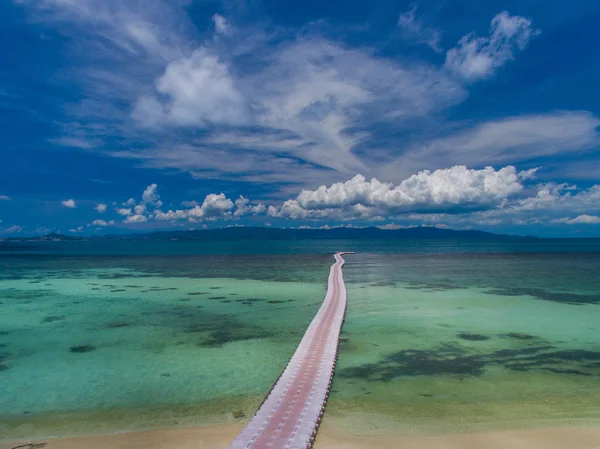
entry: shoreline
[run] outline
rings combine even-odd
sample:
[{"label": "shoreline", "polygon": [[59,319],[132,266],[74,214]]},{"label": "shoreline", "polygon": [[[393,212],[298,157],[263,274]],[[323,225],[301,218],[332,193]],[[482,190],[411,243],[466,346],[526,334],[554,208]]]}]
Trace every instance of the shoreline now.
[{"label": "shoreline", "polygon": [[[596,449],[600,447],[600,424],[596,423],[592,426],[573,426],[494,431],[440,435],[417,435],[413,436],[389,431],[375,435],[349,431],[339,418],[324,419],[316,440],[314,449],[395,449],[399,447],[406,449],[555,449]],[[46,443],[45,449],[78,449],[84,447],[88,449],[171,449],[175,446],[179,449],[226,449],[245,425],[246,421],[232,423],[190,427],[158,429],[111,434],[30,440],[24,439],[0,442],[0,449],[11,449],[19,445],[29,443]]]}]

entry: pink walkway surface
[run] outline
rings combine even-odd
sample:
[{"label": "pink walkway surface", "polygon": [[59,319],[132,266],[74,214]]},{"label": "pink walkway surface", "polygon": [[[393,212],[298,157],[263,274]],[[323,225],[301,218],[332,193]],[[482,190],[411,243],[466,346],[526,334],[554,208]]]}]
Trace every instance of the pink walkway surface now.
[{"label": "pink walkway surface", "polygon": [[327,294],[323,303],[307,330],[291,360],[271,391],[253,418],[232,443],[228,449],[304,449],[311,448],[325,407],[337,358],[340,334],[346,310],[346,290],[342,273],[344,262],[342,255],[348,253],[337,253],[329,275]]}]

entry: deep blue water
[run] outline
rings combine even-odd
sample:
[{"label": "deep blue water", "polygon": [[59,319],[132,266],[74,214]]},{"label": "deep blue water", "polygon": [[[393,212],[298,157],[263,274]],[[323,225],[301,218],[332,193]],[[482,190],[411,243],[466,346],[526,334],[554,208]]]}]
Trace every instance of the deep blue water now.
[{"label": "deep blue water", "polygon": [[517,253],[565,253],[600,253],[600,239],[518,239],[409,239],[393,240],[309,240],[287,241],[246,241],[224,242],[174,241],[100,241],[0,242],[0,254],[7,253],[74,255],[115,255],[124,254],[144,256],[148,255],[239,254],[330,254],[337,251],[349,251],[375,253]]}]

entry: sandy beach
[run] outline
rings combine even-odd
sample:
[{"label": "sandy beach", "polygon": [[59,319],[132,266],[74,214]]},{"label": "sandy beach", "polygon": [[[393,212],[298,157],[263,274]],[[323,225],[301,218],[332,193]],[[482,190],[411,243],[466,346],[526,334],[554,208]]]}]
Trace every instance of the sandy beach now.
[{"label": "sandy beach", "polygon": [[[600,449],[600,428],[563,428],[476,433],[470,434],[435,436],[396,436],[389,434],[384,436],[354,435],[332,423],[324,423],[319,433],[315,449],[506,449]],[[243,427],[243,423],[175,429],[162,429],[107,435],[36,440],[32,443],[47,443],[44,449],[225,449]],[[0,442],[0,449],[10,449],[29,441]]]}]

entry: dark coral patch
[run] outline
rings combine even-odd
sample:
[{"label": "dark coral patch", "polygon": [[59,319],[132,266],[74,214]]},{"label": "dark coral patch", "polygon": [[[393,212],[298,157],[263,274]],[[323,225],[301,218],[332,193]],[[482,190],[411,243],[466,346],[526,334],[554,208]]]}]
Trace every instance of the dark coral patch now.
[{"label": "dark coral patch", "polygon": [[50,323],[63,320],[65,319],[65,316],[61,316],[48,316],[43,318],[40,322],[43,323]]},{"label": "dark coral patch", "polygon": [[128,327],[129,325],[129,323],[125,322],[109,322],[111,323],[107,323],[106,327],[109,328],[115,328]]},{"label": "dark coral patch", "polygon": [[485,335],[479,334],[470,333],[466,333],[462,332],[464,333],[459,333],[458,332],[457,337],[464,340],[473,341],[482,341],[489,340],[491,337]]},{"label": "dark coral patch", "polygon": [[514,339],[523,340],[534,340],[536,337],[533,336],[528,334],[515,332],[513,333],[509,333],[505,335],[507,336]]},{"label": "dark coral patch", "polygon": [[535,298],[555,302],[577,305],[592,304],[596,304],[600,303],[600,295],[590,295],[570,293],[552,292],[537,288],[520,288],[514,287],[512,288],[499,288],[491,289],[485,292],[487,294],[506,296],[531,296]]},{"label": "dark coral patch", "polygon": [[90,352],[96,350],[96,347],[95,347],[91,345],[82,345],[80,346],[73,346],[70,348],[70,352],[75,353],[83,353]]},{"label": "dark coral patch", "polygon": [[516,371],[541,371],[564,375],[596,376],[600,378],[600,352],[583,350],[559,351],[553,351],[551,346],[528,347],[520,349],[503,349],[486,354],[470,353],[466,349],[450,345],[445,345],[433,350],[405,350],[392,354],[378,363],[367,364],[349,368],[340,371],[340,375],[347,378],[356,377],[371,381],[387,381],[397,378],[411,376],[440,375],[448,375],[461,377],[468,376],[481,376],[489,366],[499,366],[505,369]]}]

